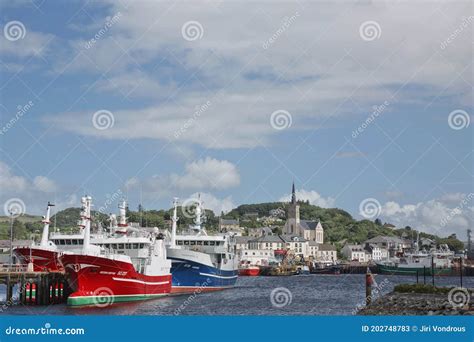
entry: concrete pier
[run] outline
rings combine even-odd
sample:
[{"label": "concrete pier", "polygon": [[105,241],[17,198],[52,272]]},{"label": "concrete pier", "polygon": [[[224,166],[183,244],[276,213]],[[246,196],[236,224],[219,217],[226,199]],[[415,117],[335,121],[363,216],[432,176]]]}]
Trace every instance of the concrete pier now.
[{"label": "concrete pier", "polygon": [[[25,305],[47,305],[65,302],[68,294],[68,290],[64,273],[58,272],[35,272],[29,267],[21,265],[2,265],[0,268],[0,285],[6,285],[6,298],[3,304],[12,305],[18,303]],[[18,286],[18,296],[14,296],[14,286]]]}]

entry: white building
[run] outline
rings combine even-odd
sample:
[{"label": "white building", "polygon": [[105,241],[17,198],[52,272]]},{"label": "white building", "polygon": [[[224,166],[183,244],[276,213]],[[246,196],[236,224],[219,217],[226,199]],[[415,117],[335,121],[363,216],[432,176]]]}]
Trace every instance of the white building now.
[{"label": "white building", "polygon": [[370,259],[370,254],[366,252],[366,250],[360,245],[354,245],[346,244],[342,249],[342,254],[350,261],[368,262]]}]

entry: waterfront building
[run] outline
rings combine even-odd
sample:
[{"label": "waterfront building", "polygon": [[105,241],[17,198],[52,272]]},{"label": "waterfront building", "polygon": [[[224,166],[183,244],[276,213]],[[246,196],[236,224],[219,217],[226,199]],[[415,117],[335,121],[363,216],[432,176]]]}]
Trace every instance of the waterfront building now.
[{"label": "waterfront building", "polygon": [[367,262],[370,260],[370,254],[364,249],[362,245],[360,245],[346,244],[342,249],[342,253],[346,259],[350,261]]},{"label": "waterfront building", "polygon": [[316,256],[316,260],[319,261],[330,261],[332,262],[337,261],[337,250],[335,246],[330,244],[319,244],[318,249]]},{"label": "waterfront building", "polygon": [[235,235],[241,236],[243,231],[244,230],[240,227],[239,220],[240,219],[226,219],[220,218],[219,221],[219,232],[222,233],[232,233]]},{"label": "waterfront building", "polygon": [[398,253],[402,253],[406,250],[412,248],[412,243],[408,240],[397,237],[391,236],[377,236],[371,239],[366,240],[364,244],[368,244],[375,245],[381,248],[388,250],[389,256],[392,257],[398,254]]},{"label": "waterfront building", "polygon": [[388,259],[388,250],[385,248],[380,247],[375,244],[366,244],[364,248],[369,255],[370,260],[376,261]]},{"label": "waterfront building", "polygon": [[241,261],[245,261],[250,263],[252,265],[256,265],[260,266],[263,265],[267,265],[271,262],[276,260],[274,255],[274,251],[267,249],[245,249],[240,251],[239,255]]},{"label": "waterfront building", "polygon": [[239,251],[249,249],[249,241],[253,239],[253,237],[249,236],[237,236],[235,237],[236,243],[236,250]]},{"label": "waterfront building", "polygon": [[248,235],[249,236],[256,238],[266,235],[273,235],[273,231],[271,227],[265,226],[266,227],[248,228],[247,227]]}]

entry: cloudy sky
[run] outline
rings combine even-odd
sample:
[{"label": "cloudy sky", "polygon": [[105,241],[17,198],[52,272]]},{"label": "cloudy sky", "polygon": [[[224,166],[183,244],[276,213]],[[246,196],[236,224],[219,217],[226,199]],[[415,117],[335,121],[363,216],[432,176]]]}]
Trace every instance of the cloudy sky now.
[{"label": "cloudy sky", "polygon": [[286,200],[294,180],[300,197],[320,206],[344,208],[357,218],[377,217],[400,226],[408,225],[442,235],[457,233],[463,239],[472,221],[474,208],[473,183],[473,37],[474,11],[471,1],[356,1],[240,2],[206,1],[196,2],[128,1],[22,1],[1,4],[0,69],[0,200],[4,203],[24,203],[28,213],[40,213],[49,199],[55,201],[60,208],[78,204],[79,196],[90,193],[99,208],[110,198],[124,195],[133,208],[141,202],[145,208],[170,208],[173,195],[185,199],[202,192],[205,205],[217,212],[226,211],[239,204]]}]

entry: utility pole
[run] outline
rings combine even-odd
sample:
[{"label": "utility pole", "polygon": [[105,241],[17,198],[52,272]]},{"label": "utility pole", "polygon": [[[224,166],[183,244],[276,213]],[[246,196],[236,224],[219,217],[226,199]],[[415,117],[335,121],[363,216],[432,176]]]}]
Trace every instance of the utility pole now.
[{"label": "utility pole", "polygon": [[10,215],[10,252],[10,268],[12,264],[13,266],[13,227],[14,215],[13,211],[9,211]]}]

